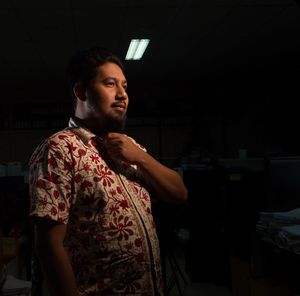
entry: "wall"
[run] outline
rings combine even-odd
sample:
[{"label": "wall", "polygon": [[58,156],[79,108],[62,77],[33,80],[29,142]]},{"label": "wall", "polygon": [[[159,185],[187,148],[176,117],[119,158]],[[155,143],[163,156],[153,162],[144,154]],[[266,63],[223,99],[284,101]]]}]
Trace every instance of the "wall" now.
[{"label": "wall", "polygon": [[[281,118],[281,120],[275,120],[259,117],[255,107],[242,114],[212,115],[199,114],[199,116],[193,115],[184,119],[179,116],[161,119],[155,118],[140,118],[129,121],[126,133],[134,138],[141,144],[146,147],[149,153],[167,165],[174,166],[181,162],[195,163],[204,155],[214,158],[239,158],[239,149],[247,149],[247,157],[263,157],[270,154],[300,155],[300,144],[296,135],[300,121],[296,119]],[[0,130],[0,163],[20,161],[25,165],[35,148],[43,139],[60,129],[60,127],[43,129],[14,129]]]},{"label": "wall", "polygon": [[[177,159],[179,154],[183,151],[189,139],[190,131],[192,127],[190,126],[167,126],[160,129],[159,127],[151,125],[152,126],[134,126],[128,127],[126,133],[136,139],[141,145],[145,146],[149,153],[158,159],[160,159],[166,164],[172,166]],[[0,131],[0,136],[1,140],[0,147],[0,163],[13,162],[21,162],[25,167],[36,146],[46,137],[57,131],[58,129],[37,129],[33,130],[12,130]]]}]

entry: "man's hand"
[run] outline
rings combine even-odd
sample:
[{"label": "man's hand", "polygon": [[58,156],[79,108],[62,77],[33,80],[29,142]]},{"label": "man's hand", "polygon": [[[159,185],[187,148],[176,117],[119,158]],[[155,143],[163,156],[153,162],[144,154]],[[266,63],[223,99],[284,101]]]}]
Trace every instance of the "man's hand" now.
[{"label": "man's hand", "polygon": [[159,198],[168,202],[177,203],[184,202],[187,198],[187,189],[186,189],[182,179],[174,170],[170,169],[159,162],[149,154],[137,146],[130,138],[125,135],[117,133],[108,133],[103,142],[109,156],[113,158],[131,163],[137,165],[137,169],[143,174],[145,180],[156,192]]},{"label": "man's hand", "polygon": [[120,160],[128,162],[132,164],[137,164],[142,159],[145,152],[141,149],[134,143],[132,141],[129,137],[123,134],[117,133],[108,133],[104,139],[103,143],[107,151],[108,155],[114,159]]}]

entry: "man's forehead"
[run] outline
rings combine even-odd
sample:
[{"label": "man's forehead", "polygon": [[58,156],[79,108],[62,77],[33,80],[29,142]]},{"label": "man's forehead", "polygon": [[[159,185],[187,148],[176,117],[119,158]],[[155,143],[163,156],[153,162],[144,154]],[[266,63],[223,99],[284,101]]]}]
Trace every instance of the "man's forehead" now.
[{"label": "man's forehead", "polygon": [[123,71],[117,64],[113,63],[106,63],[104,64],[99,66],[98,68],[97,75],[99,76],[108,77],[124,81],[126,82],[126,79]]}]

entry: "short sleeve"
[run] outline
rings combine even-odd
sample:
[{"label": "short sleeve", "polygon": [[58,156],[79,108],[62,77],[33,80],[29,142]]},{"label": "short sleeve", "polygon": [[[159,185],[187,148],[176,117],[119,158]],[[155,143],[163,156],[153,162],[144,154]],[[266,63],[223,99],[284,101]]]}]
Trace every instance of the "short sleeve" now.
[{"label": "short sleeve", "polygon": [[73,195],[72,190],[72,175],[73,177],[72,160],[70,154],[64,147],[64,144],[59,142],[59,139],[47,139],[39,146],[33,154],[29,164],[29,182],[30,204],[30,216],[51,219],[63,224],[67,224]]}]

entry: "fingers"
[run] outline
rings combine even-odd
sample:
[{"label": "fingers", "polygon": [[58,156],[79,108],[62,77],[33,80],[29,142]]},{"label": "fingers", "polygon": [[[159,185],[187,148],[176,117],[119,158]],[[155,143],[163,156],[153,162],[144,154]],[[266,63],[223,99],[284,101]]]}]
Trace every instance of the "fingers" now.
[{"label": "fingers", "polygon": [[108,154],[113,158],[124,159],[124,151],[126,147],[126,140],[124,135],[116,133],[110,133],[105,137],[104,141],[104,145],[106,149]]},{"label": "fingers", "polygon": [[104,143],[106,147],[107,148],[111,148],[117,146],[123,145],[124,141],[124,135],[115,133],[109,133],[104,139]]},{"label": "fingers", "polygon": [[140,152],[138,147],[130,140],[130,138],[123,134],[115,133],[110,133],[105,137],[104,141],[104,145],[106,149],[109,156],[115,159],[117,159],[133,163],[135,162],[137,157],[139,153]]},{"label": "fingers", "polygon": [[118,133],[114,133],[110,132],[112,133],[108,133],[105,137],[106,140],[110,140],[117,139],[125,137],[123,134]]}]

